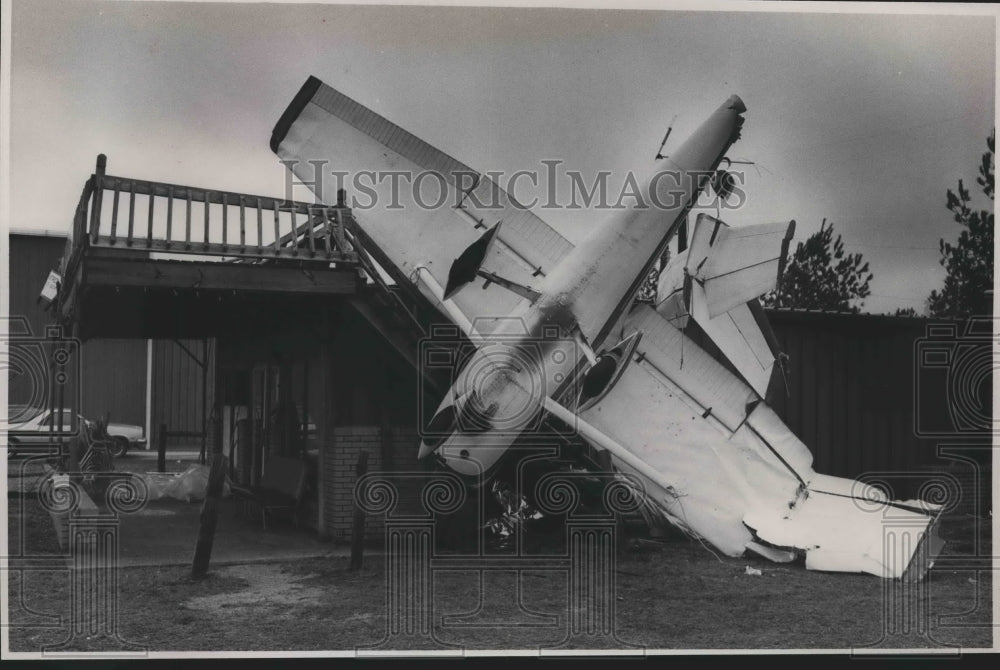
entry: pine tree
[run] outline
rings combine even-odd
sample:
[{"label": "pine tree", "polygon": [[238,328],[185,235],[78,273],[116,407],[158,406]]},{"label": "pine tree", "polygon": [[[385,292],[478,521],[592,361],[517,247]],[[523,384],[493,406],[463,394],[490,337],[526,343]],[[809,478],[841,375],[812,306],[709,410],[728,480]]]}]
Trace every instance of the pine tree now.
[{"label": "pine tree", "polygon": [[820,230],[799,244],[783,273],[776,290],[764,296],[763,301],[766,306],[831,311],[860,311],[861,304],[860,300],[870,295],[869,283],[873,277],[868,262],[863,262],[862,254],[845,254],[841,235],[833,236],[833,224],[823,219]]},{"label": "pine tree", "polygon": [[992,315],[992,295],[987,293],[993,289],[993,243],[994,157],[995,131],[987,139],[988,151],[982,155],[977,182],[991,203],[990,209],[973,209],[970,205],[971,195],[960,178],[957,194],[949,189],[947,193],[947,209],[952,212],[954,221],[963,227],[954,245],[940,239],[939,246],[941,255],[940,262],[947,270],[944,286],[941,291],[933,291],[928,299],[928,311],[933,316],[960,317]]}]

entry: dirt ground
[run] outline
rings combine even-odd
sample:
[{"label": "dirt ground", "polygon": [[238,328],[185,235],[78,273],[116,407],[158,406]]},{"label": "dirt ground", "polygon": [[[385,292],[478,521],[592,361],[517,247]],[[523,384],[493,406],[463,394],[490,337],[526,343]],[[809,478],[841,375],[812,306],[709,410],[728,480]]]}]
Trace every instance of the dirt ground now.
[{"label": "dirt ground", "polygon": [[[990,555],[989,521],[960,515],[944,519],[942,535],[948,541],[942,561],[919,586],[909,591],[873,576],[812,572],[797,564],[779,565],[755,558],[716,558],[699,544],[684,537],[630,543],[614,560],[613,583],[591,582],[614,593],[603,621],[571,637],[573,618],[586,613],[570,597],[581,589],[568,583],[567,570],[489,570],[483,573],[460,569],[436,571],[423,604],[394,602],[388,583],[404,583],[408,574],[387,575],[384,556],[369,556],[362,571],[348,572],[346,558],[332,557],[214,567],[206,580],[191,581],[187,566],[118,568],[116,614],[107,621],[108,638],[98,630],[73,631],[71,573],[66,567],[39,559],[36,569],[10,570],[10,650],[36,653],[53,644],[69,650],[189,651],[435,649],[453,652],[472,649],[555,650],[569,648],[617,648],[635,651],[666,649],[838,649],[918,648],[956,651],[992,647],[992,574],[953,562],[955,558]],[[9,498],[9,527],[26,529],[10,547],[41,558],[59,556],[50,521],[33,499]],[[420,615],[407,620],[405,612],[430,613],[424,630]]]}]

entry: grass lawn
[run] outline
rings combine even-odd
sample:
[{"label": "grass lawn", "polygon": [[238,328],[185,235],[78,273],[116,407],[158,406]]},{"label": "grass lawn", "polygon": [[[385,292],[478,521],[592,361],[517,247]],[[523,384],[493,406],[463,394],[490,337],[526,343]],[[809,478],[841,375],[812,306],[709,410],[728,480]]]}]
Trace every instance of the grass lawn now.
[{"label": "grass lawn", "polygon": [[[395,648],[518,649],[626,646],[649,649],[802,648],[847,648],[879,645],[890,648],[958,646],[966,649],[992,647],[992,582],[990,573],[935,568],[916,591],[902,596],[885,588],[891,583],[872,576],[812,572],[797,564],[777,565],[758,558],[717,559],[698,543],[679,537],[656,543],[644,541],[620,552],[615,565],[614,620],[617,640],[585,636],[568,640],[567,574],[559,571],[525,571],[519,579],[513,571],[476,572],[460,570],[435,572],[433,589],[433,635],[393,639]],[[382,556],[370,556],[361,572],[348,572],[345,558],[332,558],[213,567],[208,579],[190,581],[187,567],[123,568],[118,571],[118,635],[129,644],[155,651],[242,650],[350,650],[377,645],[386,637],[387,624],[386,575]],[[32,652],[68,639],[71,589],[68,569],[10,572],[10,650]],[[11,532],[24,521],[26,553],[41,556],[58,554],[51,523],[33,500],[9,499]],[[972,555],[976,525],[986,539],[978,552],[990,552],[988,522],[965,516],[944,519],[945,555]],[[72,639],[69,649],[109,648],[83,635]],[[890,614],[904,605],[915,606],[913,619],[893,624]],[[43,615],[61,615],[62,623],[37,624]],[[889,635],[911,620],[912,635]],[[760,576],[747,574],[747,565],[761,571]]]}]

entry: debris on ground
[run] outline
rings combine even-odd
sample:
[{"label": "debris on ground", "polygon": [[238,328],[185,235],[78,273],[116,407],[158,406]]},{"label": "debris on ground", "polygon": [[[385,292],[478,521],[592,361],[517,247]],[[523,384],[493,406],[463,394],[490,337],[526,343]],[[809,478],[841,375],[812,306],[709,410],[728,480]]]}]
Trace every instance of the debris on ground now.
[{"label": "debris on ground", "polygon": [[509,542],[518,526],[528,521],[540,519],[543,515],[538,511],[530,506],[523,495],[517,496],[509,484],[495,479],[491,486],[491,492],[500,506],[500,512],[495,516],[486,520],[485,527],[499,546],[504,546]]},{"label": "debris on ground", "polygon": [[[148,500],[156,500],[166,497],[170,497],[187,502],[204,499],[206,493],[210,469],[208,465],[193,464],[182,473],[177,474],[157,473],[146,473],[142,475],[148,492]],[[225,481],[223,489],[223,497],[230,495],[229,481]]]}]

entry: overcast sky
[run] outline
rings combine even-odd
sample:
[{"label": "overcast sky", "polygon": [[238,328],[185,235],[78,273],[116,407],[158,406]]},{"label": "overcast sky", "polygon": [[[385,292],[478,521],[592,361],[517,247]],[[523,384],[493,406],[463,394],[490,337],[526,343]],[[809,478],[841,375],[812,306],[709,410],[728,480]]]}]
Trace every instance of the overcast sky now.
[{"label": "overcast sky", "polygon": [[[936,241],[959,234],[945,207],[945,191],[963,177],[972,186],[994,120],[996,26],[992,17],[300,5],[38,1],[13,4],[10,223],[15,228],[67,230],[81,189],[99,152],[107,153],[110,174],[268,195],[284,194],[285,172],[267,146],[272,126],[310,73],[479,170],[539,169],[547,159],[584,172],[648,170],[670,118],[677,115],[671,142],[678,141],[731,93],[740,94],[748,109],[742,138],[729,156],[756,161],[762,169],[747,168],[747,205],[722,217],[733,225],[795,219],[799,241],[818,229],[823,216],[834,223],[850,251],[863,253],[876,275],[864,311],[883,312],[910,305],[920,310],[928,293],[943,281]],[[574,241],[608,215],[600,211],[546,211],[539,214]]]}]

